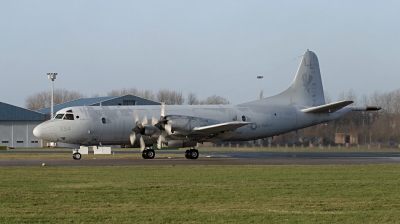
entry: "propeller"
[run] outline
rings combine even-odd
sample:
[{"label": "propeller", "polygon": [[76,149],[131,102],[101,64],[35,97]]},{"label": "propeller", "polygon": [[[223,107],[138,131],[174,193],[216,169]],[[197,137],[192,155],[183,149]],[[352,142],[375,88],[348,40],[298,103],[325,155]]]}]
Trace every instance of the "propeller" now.
[{"label": "propeller", "polygon": [[[135,143],[139,133],[140,137],[139,141],[141,150],[145,150],[145,142],[143,138],[143,135],[150,136],[154,134],[158,134],[157,145],[160,149],[163,141],[164,142],[166,136],[172,133],[171,130],[171,126],[167,124],[162,125],[166,121],[165,118],[165,104],[164,102],[161,104],[160,119],[158,119],[154,117],[151,118],[151,124],[149,125],[148,123],[149,121],[146,114],[144,116],[141,122],[140,119],[136,110],[133,111],[135,126],[132,130],[132,132],[130,135],[130,141],[132,146]],[[165,129],[165,131],[162,130]]]},{"label": "propeller", "polygon": [[[130,139],[131,145],[135,145],[134,144],[136,140],[137,134],[139,134],[142,129],[146,126],[148,122],[147,115],[144,116],[142,122],[139,121],[139,117],[136,110],[133,112],[134,118],[134,119],[136,126],[131,130],[133,131],[130,135]],[[145,143],[142,136],[140,136],[140,142],[139,140],[141,150],[144,150],[145,148]]]}]

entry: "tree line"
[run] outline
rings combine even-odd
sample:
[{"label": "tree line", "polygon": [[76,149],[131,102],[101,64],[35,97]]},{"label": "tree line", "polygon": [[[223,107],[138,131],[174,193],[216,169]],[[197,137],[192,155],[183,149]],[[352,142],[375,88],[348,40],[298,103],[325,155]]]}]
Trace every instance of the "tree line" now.
[{"label": "tree line", "polygon": [[[391,142],[398,144],[400,140],[400,89],[384,92],[376,91],[369,95],[364,94],[360,96],[352,89],[350,91],[339,93],[338,101],[343,100],[351,100],[355,102],[351,105],[358,106],[365,106],[369,105],[380,106],[382,109],[378,111],[353,111],[335,120],[322,124],[300,130],[296,133],[289,133],[281,137],[286,142],[298,141],[302,138],[309,140],[316,138],[324,139],[325,145],[334,143],[335,135],[337,133],[352,134],[358,137],[358,142],[360,145],[375,144],[388,144]],[[329,98],[329,94],[325,95]]]},{"label": "tree line", "polygon": [[[185,98],[181,91],[177,91],[165,89],[161,89],[155,93],[151,90],[147,90],[141,91],[135,88],[130,88],[128,89],[124,88],[122,89],[118,89],[112,90],[107,93],[107,96],[118,96],[130,94],[150,100],[160,102],[164,102],[168,105],[181,105],[185,104],[192,105],[215,104],[229,104],[229,101],[225,98],[221,96],[215,94],[208,97],[202,100],[198,99],[197,94],[192,92],[188,93],[188,96]],[[43,108],[47,108],[51,106],[51,91],[44,91],[33,94],[25,99],[25,108],[36,111]],[[54,92],[54,105],[60,104],[71,101],[86,97],[85,95],[76,91],[70,91],[66,89],[56,89]],[[94,94],[93,97],[98,97],[98,94]]]}]

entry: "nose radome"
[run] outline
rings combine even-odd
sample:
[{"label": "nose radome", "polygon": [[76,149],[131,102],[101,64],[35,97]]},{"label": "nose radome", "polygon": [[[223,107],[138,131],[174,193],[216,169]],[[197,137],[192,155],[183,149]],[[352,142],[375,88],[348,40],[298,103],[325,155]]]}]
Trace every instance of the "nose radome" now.
[{"label": "nose radome", "polygon": [[41,133],[42,135],[41,128],[40,126],[42,125],[40,125],[36,126],[33,130],[33,135],[36,137],[41,139]]},{"label": "nose radome", "polygon": [[53,125],[50,123],[45,122],[35,127],[33,131],[33,135],[38,138],[41,139],[51,141],[55,141],[57,140],[56,136],[54,132]]}]

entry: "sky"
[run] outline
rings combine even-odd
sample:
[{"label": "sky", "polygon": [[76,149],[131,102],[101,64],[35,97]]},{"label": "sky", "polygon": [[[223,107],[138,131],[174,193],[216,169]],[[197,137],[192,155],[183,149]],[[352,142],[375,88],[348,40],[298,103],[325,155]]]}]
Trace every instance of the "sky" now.
[{"label": "sky", "polygon": [[[233,104],[256,100],[261,88],[264,96],[275,95],[287,88],[292,82],[303,54],[308,49],[316,53],[319,60],[324,89],[335,102],[340,93],[352,89],[359,96],[377,91],[384,92],[400,89],[400,1],[371,1],[367,0],[339,1],[298,1],[216,0],[122,1],[72,1],[42,0],[38,1],[0,0],[0,101],[25,108],[25,98],[41,91],[50,91],[51,83],[47,78],[47,72],[58,72],[54,87],[80,92],[89,98],[95,94],[105,96],[110,90],[135,87],[140,90],[152,89],[154,93],[161,89],[180,91],[186,97],[189,92],[196,93],[199,100],[215,94],[225,97]],[[264,76],[260,81],[256,76]]]}]

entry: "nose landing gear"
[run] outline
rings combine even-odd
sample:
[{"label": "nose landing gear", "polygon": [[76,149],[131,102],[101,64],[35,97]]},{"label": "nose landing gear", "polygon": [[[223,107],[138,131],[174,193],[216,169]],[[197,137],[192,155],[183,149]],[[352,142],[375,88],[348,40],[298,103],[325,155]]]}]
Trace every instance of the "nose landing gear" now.
[{"label": "nose landing gear", "polygon": [[80,160],[82,156],[81,155],[79,152],[74,152],[73,155],[73,159],[76,160]]}]

